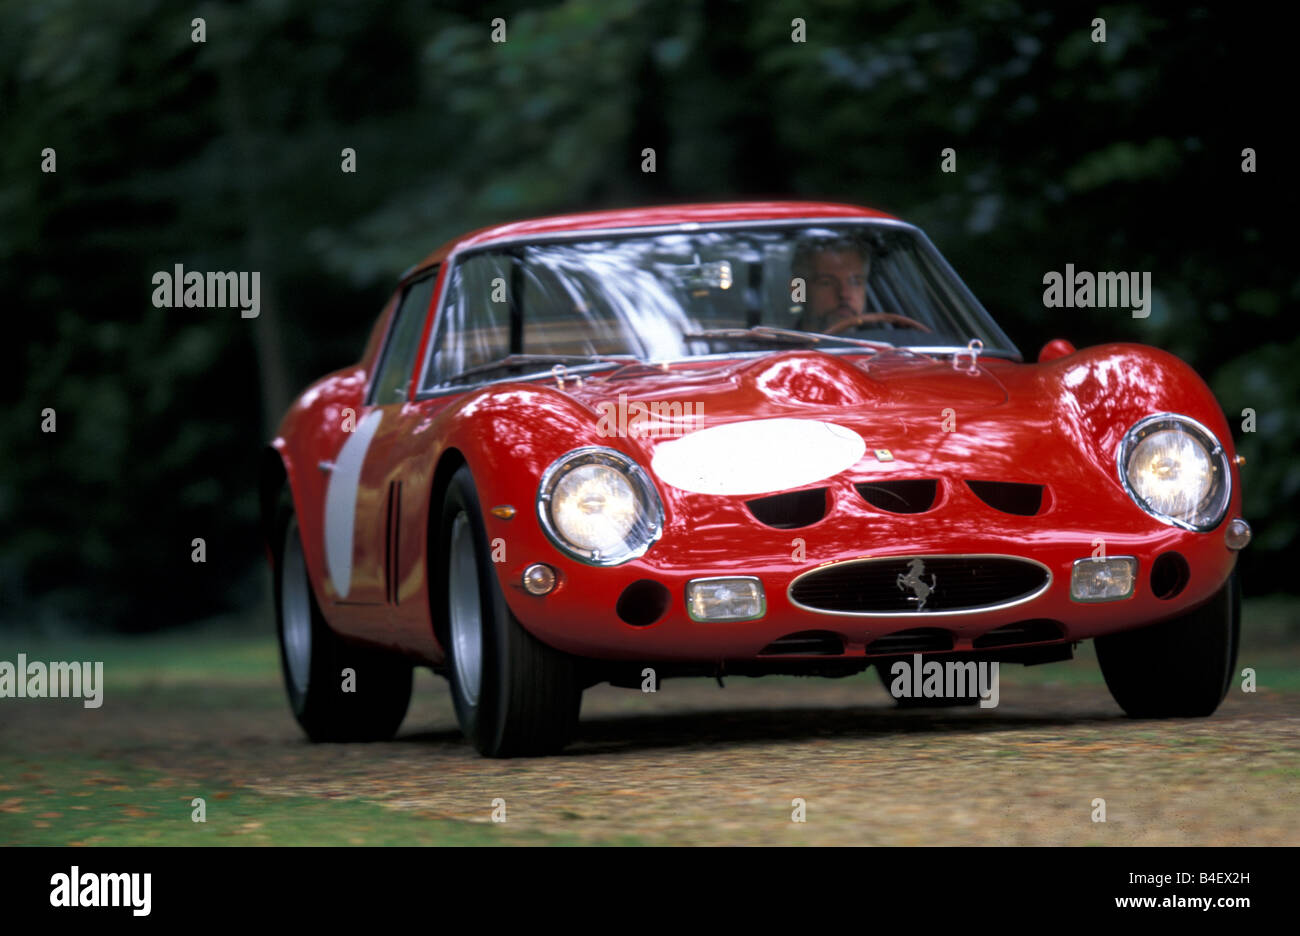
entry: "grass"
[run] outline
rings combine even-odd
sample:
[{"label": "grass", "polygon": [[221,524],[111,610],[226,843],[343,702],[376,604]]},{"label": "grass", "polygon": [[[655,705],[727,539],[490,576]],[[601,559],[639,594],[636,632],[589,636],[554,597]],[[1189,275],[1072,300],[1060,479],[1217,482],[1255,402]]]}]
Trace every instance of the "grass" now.
[{"label": "grass", "polygon": [[[171,846],[338,845],[409,845],[580,844],[578,837],[510,827],[510,823],[471,822],[400,811],[360,800],[261,795],[234,787],[217,778],[214,782],[180,780],[165,772],[92,757],[65,756],[31,761],[10,761],[0,775],[0,845],[167,845]],[[195,821],[197,795],[204,799],[204,822]]]},{"label": "grass", "polygon": [[[481,822],[442,817],[424,812],[392,809],[376,802],[346,797],[269,795],[245,788],[224,769],[209,766],[222,750],[181,772],[154,769],[135,763],[142,750],[137,737],[116,744],[111,737],[123,720],[103,720],[106,737],[91,750],[79,739],[52,756],[46,744],[38,755],[14,741],[13,732],[0,730],[0,845],[500,845],[574,845],[589,841],[572,834],[492,821],[486,807]],[[290,720],[275,641],[268,632],[237,623],[138,637],[117,636],[2,638],[0,658],[13,661],[20,651],[30,660],[87,660],[104,662],[103,708],[90,713],[91,719],[124,707],[136,726],[157,716],[204,718],[207,712],[227,717],[284,722]],[[21,716],[24,706],[61,706],[63,716],[74,714],[81,704],[72,700],[2,700],[0,714]],[[205,799],[206,822],[193,821],[195,796]],[[608,843],[640,844],[634,836],[609,836]],[[167,751],[162,741],[147,751],[154,760]]]},{"label": "grass", "polygon": [[175,686],[217,685],[230,686],[262,686],[279,679],[278,649],[269,628],[250,629],[244,622],[233,622],[227,627],[216,624],[146,636],[70,636],[54,639],[47,636],[6,637],[0,645],[0,659],[13,660],[17,652],[25,652],[29,660],[103,660],[108,688],[125,691]]}]

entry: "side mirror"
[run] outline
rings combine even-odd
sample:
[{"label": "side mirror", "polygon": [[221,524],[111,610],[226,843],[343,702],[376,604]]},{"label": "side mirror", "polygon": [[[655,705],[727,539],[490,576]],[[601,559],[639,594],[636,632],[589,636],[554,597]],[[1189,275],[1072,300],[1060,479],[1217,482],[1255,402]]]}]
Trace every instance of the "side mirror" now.
[{"label": "side mirror", "polygon": [[1044,345],[1038,354],[1037,363],[1046,363],[1072,354],[1077,350],[1071,342],[1065,339],[1058,338],[1050,341]]}]

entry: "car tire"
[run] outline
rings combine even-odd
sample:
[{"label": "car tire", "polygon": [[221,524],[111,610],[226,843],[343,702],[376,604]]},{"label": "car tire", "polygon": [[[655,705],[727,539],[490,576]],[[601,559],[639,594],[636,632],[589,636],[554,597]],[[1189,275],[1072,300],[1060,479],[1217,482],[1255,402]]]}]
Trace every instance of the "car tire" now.
[{"label": "car tire", "polygon": [[578,724],[582,693],[578,661],[540,642],[523,628],[508,607],[490,557],[490,548],[475,487],[468,466],[462,466],[452,477],[444,499],[439,527],[439,578],[437,592],[442,598],[442,638],[448,655],[447,672],[458,722],[466,738],[486,757],[538,756],[558,752],[571,740]]},{"label": "car tire", "polygon": [[311,740],[321,742],[383,741],[393,738],[407,712],[412,688],[413,666],[393,653],[344,640],[330,628],[319,607],[307,571],[297,519],[286,488],[277,513],[274,594],[282,673],[293,715]]},{"label": "car tire", "polygon": [[[898,708],[907,709],[932,709],[975,706],[981,701],[978,694],[967,697],[923,697],[919,698],[907,697],[894,697],[891,688],[895,677],[890,675],[890,669],[897,660],[892,658],[875,662],[873,666],[885,690],[894,700]],[[913,662],[907,658],[909,665]]]},{"label": "car tire", "polygon": [[1206,717],[1213,713],[1225,697],[1235,671],[1240,633],[1240,589],[1235,571],[1209,601],[1185,615],[1137,630],[1096,638],[1095,647],[1101,670],[1113,698],[1131,718]]}]

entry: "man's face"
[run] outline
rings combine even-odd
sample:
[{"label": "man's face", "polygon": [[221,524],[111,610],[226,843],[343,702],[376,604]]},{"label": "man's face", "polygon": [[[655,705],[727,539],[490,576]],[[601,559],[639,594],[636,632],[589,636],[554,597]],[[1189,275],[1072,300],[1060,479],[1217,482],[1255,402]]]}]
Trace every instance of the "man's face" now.
[{"label": "man's face", "polygon": [[866,284],[870,265],[856,250],[844,250],[824,250],[813,253],[808,289],[810,318],[816,330],[823,330],[840,321],[857,317],[864,313],[866,302]]}]

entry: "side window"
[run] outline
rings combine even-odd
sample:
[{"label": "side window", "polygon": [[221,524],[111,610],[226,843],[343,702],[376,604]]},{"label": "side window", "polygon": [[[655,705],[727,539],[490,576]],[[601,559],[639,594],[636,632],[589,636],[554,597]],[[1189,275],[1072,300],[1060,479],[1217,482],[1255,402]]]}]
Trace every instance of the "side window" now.
[{"label": "side window", "polygon": [[461,261],[450,272],[451,278],[439,320],[434,347],[423,386],[440,386],[467,369],[498,360],[511,352],[510,319],[511,257],[503,255],[478,254]]},{"label": "side window", "polygon": [[370,402],[376,406],[405,402],[407,388],[432,297],[436,279],[436,268],[430,275],[411,284],[407,289],[395,314],[377,374],[372,386]]}]

